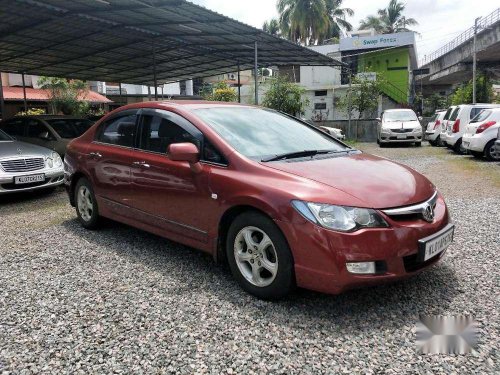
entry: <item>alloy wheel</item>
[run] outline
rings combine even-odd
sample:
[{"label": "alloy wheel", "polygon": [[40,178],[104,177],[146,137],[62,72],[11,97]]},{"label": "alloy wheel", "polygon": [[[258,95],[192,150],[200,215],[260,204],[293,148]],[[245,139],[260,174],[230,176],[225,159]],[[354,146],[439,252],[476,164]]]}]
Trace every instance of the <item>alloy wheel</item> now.
[{"label": "alloy wheel", "polygon": [[77,198],[78,211],[79,211],[81,218],[85,221],[90,221],[92,217],[94,207],[93,206],[93,202],[91,193],[89,189],[85,186],[81,186],[78,191]]},{"label": "alloy wheel", "polygon": [[247,226],[240,230],[235,239],[234,246],[234,255],[238,269],[245,279],[253,285],[260,287],[265,287],[270,285],[276,277],[278,270],[278,259],[275,247],[269,236],[259,228],[251,226]]},{"label": "alloy wheel", "polygon": [[494,143],[493,144],[490,148],[490,150],[489,154],[490,154],[492,159],[496,161],[500,161],[500,151],[497,151],[497,150]]}]

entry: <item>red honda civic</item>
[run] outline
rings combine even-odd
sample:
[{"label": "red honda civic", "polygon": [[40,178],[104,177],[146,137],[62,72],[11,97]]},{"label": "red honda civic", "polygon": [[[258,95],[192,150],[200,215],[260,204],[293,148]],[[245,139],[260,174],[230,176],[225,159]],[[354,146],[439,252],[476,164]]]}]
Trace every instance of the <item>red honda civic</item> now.
[{"label": "red honda civic", "polygon": [[65,184],[81,224],[88,229],[97,228],[100,217],[106,217],[199,249],[211,254],[217,260],[227,261],[235,278],[246,291],[264,299],[273,299],[285,296],[296,286],[327,293],[336,294],[351,288],[393,281],[413,275],[438,261],[453,239],[454,227],[442,196],[429,180],[409,167],[358,151],[309,124],[287,115],[263,108],[225,103],[191,102],[142,103],[122,107],[106,116],[82,136],[69,145],[65,159]]}]

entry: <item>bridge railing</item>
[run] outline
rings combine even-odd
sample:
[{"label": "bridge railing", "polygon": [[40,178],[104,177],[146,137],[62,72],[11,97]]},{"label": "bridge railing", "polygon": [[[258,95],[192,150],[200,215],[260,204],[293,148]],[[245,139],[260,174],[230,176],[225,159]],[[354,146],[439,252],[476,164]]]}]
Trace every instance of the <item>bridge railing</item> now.
[{"label": "bridge railing", "polygon": [[[427,55],[421,60],[420,65],[421,66],[425,65],[435,60],[456,48],[472,39],[474,35],[474,31],[475,27],[473,26],[462,33],[457,37],[442,47],[435,51],[429,55]],[[487,16],[480,19],[478,23],[478,33],[485,29],[494,24],[500,20],[500,8],[499,8]]]}]

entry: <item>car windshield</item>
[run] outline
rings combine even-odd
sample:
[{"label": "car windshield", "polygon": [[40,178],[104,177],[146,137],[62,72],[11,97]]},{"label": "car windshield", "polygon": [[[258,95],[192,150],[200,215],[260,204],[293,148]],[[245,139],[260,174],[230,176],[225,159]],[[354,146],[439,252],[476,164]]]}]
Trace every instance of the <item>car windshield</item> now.
[{"label": "car windshield", "polygon": [[485,120],[491,115],[492,111],[490,110],[483,110],[474,117],[470,122],[471,123],[481,122]]},{"label": "car windshield", "polygon": [[279,155],[298,153],[302,153],[306,151],[322,151],[343,152],[351,149],[335,140],[323,132],[287,116],[271,110],[257,108],[237,107],[221,107],[217,108],[207,108],[195,110],[195,114],[210,126],[227,142],[240,153],[250,158],[260,160]]},{"label": "car windshield", "polygon": [[390,111],[384,113],[384,120],[390,122],[411,121],[416,121],[418,120],[416,114],[412,111]]},{"label": "car windshield", "polygon": [[85,119],[54,119],[45,121],[58,133],[58,135],[62,138],[70,139],[79,137],[83,134],[93,125],[92,121]]},{"label": "car windshield", "polygon": [[0,141],[11,141],[13,140],[12,137],[11,137],[7,134],[1,130],[0,131]]}]

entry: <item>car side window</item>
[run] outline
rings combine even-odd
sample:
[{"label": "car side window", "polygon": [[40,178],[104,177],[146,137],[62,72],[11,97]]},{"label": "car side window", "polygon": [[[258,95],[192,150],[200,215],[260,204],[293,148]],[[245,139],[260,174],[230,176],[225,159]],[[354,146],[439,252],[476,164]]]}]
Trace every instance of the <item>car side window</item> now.
[{"label": "car side window", "polygon": [[470,118],[471,119],[475,118],[479,113],[485,109],[486,108],[479,108],[475,107],[471,109]]},{"label": "car side window", "polygon": [[13,119],[3,123],[0,125],[0,129],[12,136],[16,136],[23,137],[25,134],[24,119]]},{"label": "car side window", "polygon": [[126,147],[134,147],[136,131],[136,115],[128,115],[119,117],[110,120],[101,125],[96,138],[97,142]]},{"label": "car side window", "polygon": [[49,130],[46,125],[45,125],[41,122],[37,120],[30,119],[28,120],[27,121],[27,137],[41,139],[54,140],[53,136]]},{"label": "car side window", "polygon": [[199,147],[200,143],[196,137],[176,123],[176,117],[170,115],[166,117],[155,115],[143,115],[142,118],[141,131],[139,148],[146,151],[161,153],[167,153],[168,148],[171,144],[178,143],[183,143],[187,142],[192,143]]}]

